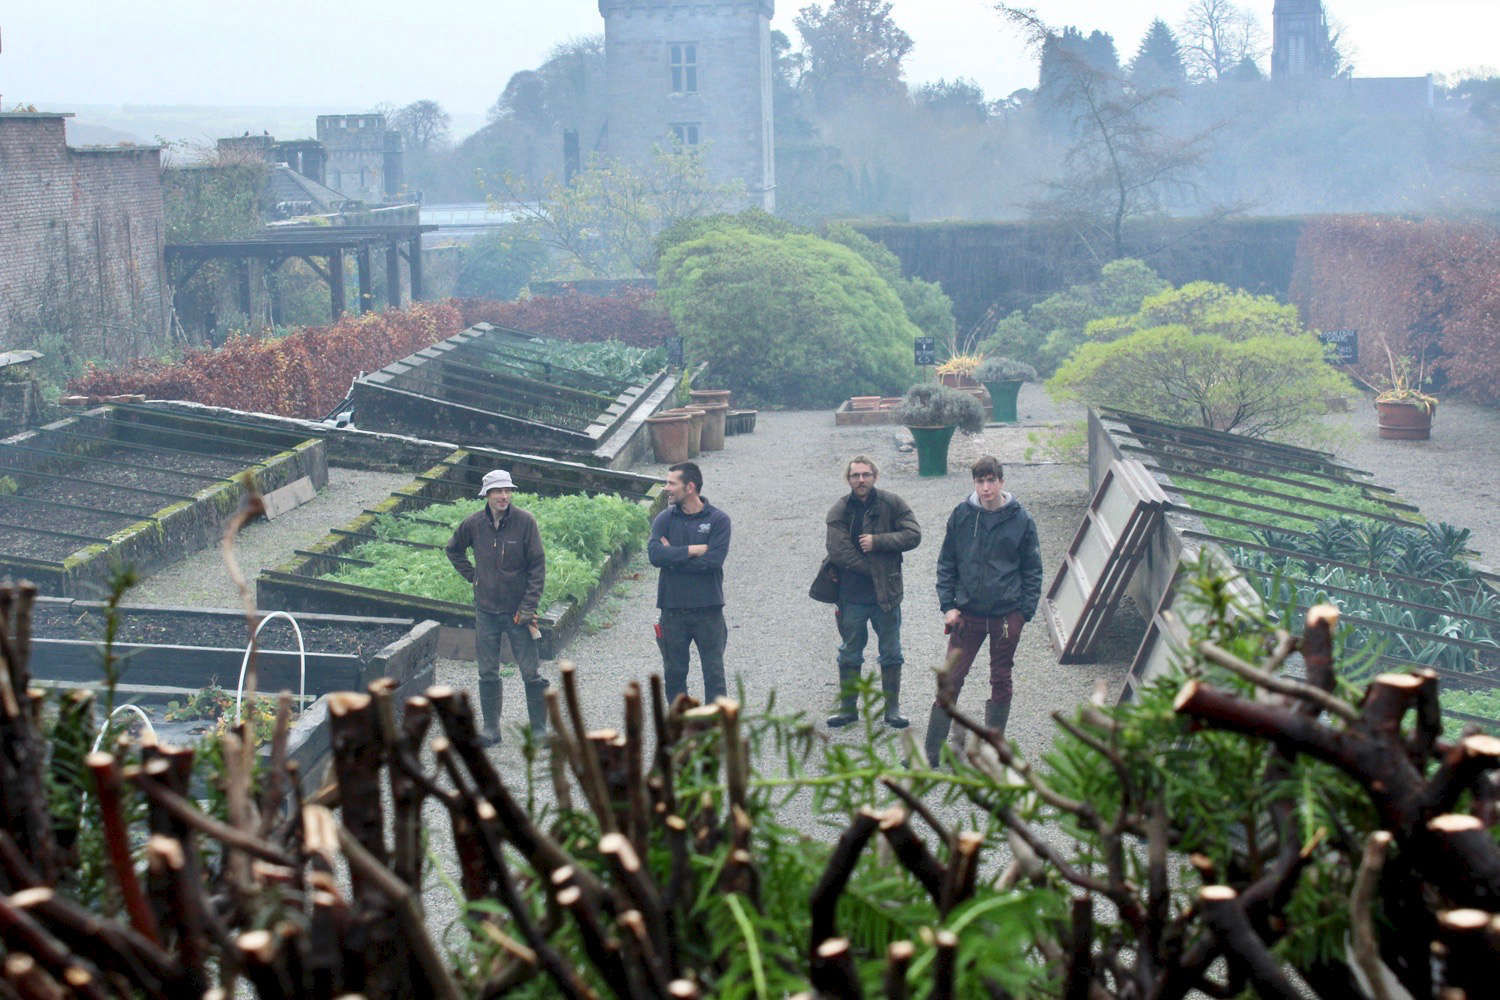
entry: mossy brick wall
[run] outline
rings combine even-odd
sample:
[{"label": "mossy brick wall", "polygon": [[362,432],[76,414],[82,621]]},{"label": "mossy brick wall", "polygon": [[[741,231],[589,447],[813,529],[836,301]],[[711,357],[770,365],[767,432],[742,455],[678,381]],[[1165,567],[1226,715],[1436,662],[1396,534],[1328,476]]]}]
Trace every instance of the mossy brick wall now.
[{"label": "mossy brick wall", "polygon": [[167,346],[166,280],[162,255],[164,231],[160,154],[156,147],[67,147],[64,118],[58,114],[0,113],[0,314],[0,331],[8,348],[18,332],[34,328],[40,315],[51,314],[54,331],[66,333],[78,353],[122,360],[162,350]]},{"label": "mossy brick wall", "polygon": [[[952,300],[960,331],[976,324],[990,306],[998,302],[1002,315],[1077,282],[1093,280],[1100,264],[1077,239],[1061,228],[1039,224],[946,222],[911,224],[860,224],[855,228],[889,248],[901,261],[904,273],[939,283]],[[1126,256],[1140,256],[1175,285],[1206,279],[1285,299],[1290,288],[1298,241],[1305,221],[1299,217],[1225,220],[1177,219],[1129,227],[1126,239]]]}]

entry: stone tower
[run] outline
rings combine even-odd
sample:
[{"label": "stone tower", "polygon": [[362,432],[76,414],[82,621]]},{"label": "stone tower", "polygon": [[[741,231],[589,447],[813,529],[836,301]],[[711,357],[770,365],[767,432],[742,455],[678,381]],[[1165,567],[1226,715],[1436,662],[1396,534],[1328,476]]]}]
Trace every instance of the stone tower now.
[{"label": "stone tower", "polygon": [[716,180],[743,179],[750,205],[774,210],[774,146],[772,104],[772,61],[769,24],[774,12],[774,0],[597,0],[605,22],[607,150],[612,155],[631,162],[646,162],[657,145],[703,146],[711,175]]},{"label": "stone tower", "polygon": [[1303,78],[1330,78],[1333,74],[1333,55],[1328,26],[1321,0],[1275,0],[1273,8],[1273,33],[1272,78],[1276,80]]}]

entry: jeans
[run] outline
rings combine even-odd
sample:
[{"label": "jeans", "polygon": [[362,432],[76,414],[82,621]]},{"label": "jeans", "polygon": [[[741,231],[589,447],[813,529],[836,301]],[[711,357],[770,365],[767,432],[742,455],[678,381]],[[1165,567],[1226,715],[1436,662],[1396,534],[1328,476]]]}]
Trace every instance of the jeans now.
[{"label": "jeans", "polygon": [[724,619],[722,606],[660,610],[659,643],[663,657],[665,696],[669,705],[680,693],[686,693],[691,644],[696,642],[704,678],[704,703],[709,704],[726,693],[724,665],[724,652],[727,641],[727,626]]},{"label": "jeans", "polygon": [[842,641],[838,653],[839,666],[862,668],[869,626],[873,626],[878,642],[879,663],[883,669],[899,667],[904,663],[900,639],[901,612],[899,605],[888,612],[881,609],[878,604],[844,603],[835,606],[835,615]]},{"label": "jeans", "polygon": [[537,644],[526,624],[515,625],[512,615],[492,613],[476,609],[476,659],[480,679],[499,680],[501,643],[502,637],[508,636],[519,666],[522,679],[528,688],[542,683],[539,671],[539,656]]},{"label": "jeans", "polygon": [[985,640],[989,639],[991,701],[1008,704],[1012,696],[1012,673],[1014,655],[1025,620],[1020,611],[1001,616],[974,616],[962,613],[959,621],[951,630],[947,647],[950,664],[940,683],[956,702],[971,666]]}]

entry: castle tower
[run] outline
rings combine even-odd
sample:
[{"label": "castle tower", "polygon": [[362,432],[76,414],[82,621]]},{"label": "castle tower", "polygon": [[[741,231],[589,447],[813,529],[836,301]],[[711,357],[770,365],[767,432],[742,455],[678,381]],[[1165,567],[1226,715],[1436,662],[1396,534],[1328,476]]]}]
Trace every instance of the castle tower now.
[{"label": "castle tower", "polygon": [[1321,0],[1275,0],[1273,8],[1273,33],[1272,78],[1276,80],[1303,78],[1327,78],[1333,75],[1333,56],[1327,21]]},{"label": "castle tower", "polygon": [[751,205],[774,210],[774,146],[772,104],[772,62],[769,27],[775,0],[598,0],[599,10],[605,21],[607,152],[628,162],[646,163],[656,145],[704,146],[710,175],[717,181],[742,179]]}]

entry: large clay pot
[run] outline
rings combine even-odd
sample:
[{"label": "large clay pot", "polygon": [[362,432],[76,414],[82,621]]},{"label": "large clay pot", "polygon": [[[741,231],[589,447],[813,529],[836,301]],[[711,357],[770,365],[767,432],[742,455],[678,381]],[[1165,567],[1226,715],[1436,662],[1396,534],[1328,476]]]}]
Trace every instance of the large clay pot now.
[{"label": "large clay pot", "polygon": [[714,451],[721,450],[725,447],[726,419],[729,408],[728,403],[721,402],[706,404],[693,404],[693,407],[702,409],[704,413],[704,421],[700,445],[703,451]]},{"label": "large clay pot", "polygon": [[918,455],[918,475],[924,477],[946,476],[949,445],[956,428],[951,425],[940,427],[910,427]]},{"label": "large clay pot", "polygon": [[1412,440],[1428,440],[1435,411],[1435,405],[1430,408],[1424,405],[1398,401],[1375,403],[1378,415],[1378,434],[1381,439]]},{"label": "large clay pot", "polygon": [[705,413],[700,407],[690,406],[678,408],[677,412],[683,413],[689,417],[691,422],[689,453],[690,458],[697,458],[701,451],[702,433],[705,421]]},{"label": "large clay pot", "polygon": [[692,421],[688,414],[664,412],[648,417],[646,421],[650,429],[653,449],[657,463],[669,465],[687,461],[689,457],[689,446]]},{"label": "large clay pot", "polygon": [[1007,380],[983,383],[990,396],[993,421],[1001,423],[1017,423],[1017,399],[1019,390],[1023,382],[1018,380]]},{"label": "large clay pot", "polygon": [[694,389],[689,391],[693,404],[706,404],[723,403],[727,406],[730,402],[731,390],[723,389]]}]

